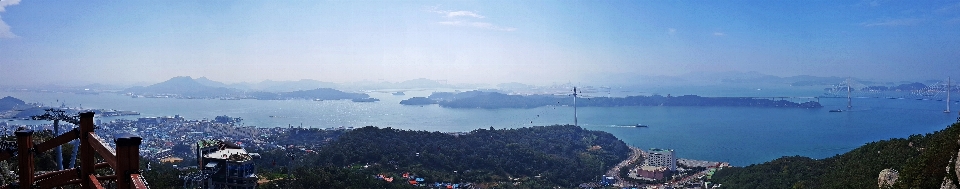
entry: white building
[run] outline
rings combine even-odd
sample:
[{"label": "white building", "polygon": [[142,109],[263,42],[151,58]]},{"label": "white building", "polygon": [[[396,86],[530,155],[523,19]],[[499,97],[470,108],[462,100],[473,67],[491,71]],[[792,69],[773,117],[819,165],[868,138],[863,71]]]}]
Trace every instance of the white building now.
[{"label": "white building", "polygon": [[677,159],[674,150],[668,150],[664,149],[652,148],[647,152],[647,156],[643,164],[647,166],[660,167],[665,167],[671,171],[676,171],[677,167]]},{"label": "white building", "polygon": [[252,161],[254,157],[247,153],[243,148],[228,142],[218,141],[198,141],[197,146],[198,167],[209,173],[204,181],[207,189],[255,189],[258,184],[257,182],[256,169],[255,165]]}]

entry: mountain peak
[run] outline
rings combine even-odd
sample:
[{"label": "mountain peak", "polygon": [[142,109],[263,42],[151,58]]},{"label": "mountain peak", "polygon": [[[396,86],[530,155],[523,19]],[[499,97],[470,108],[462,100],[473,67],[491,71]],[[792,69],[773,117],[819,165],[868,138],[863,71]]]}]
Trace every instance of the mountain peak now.
[{"label": "mountain peak", "polygon": [[168,81],[171,80],[192,80],[194,79],[190,76],[178,76],[174,77],[168,80]]},{"label": "mountain peak", "polygon": [[208,79],[209,78],[204,77],[200,77],[195,79],[194,80],[194,81],[202,85],[213,87],[228,87],[228,85],[224,83]]},{"label": "mountain peak", "polygon": [[190,76],[178,76],[170,79],[166,81],[152,85],[153,86],[164,84],[185,85],[195,85],[200,84]]},{"label": "mountain peak", "polygon": [[154,84],[146,87],[130,88],[126,90],[127,92],[151,94],[177,94],[190,97],[207,97],[228,96],[235,95],[239,92],[234,89],[230,89],[221,87],[217,87],[206,85],[200,82],[210,82],[219,83],[217,82],[211,81],[205,78],[194,79],[188,76],[178,76],[163,82]]}]

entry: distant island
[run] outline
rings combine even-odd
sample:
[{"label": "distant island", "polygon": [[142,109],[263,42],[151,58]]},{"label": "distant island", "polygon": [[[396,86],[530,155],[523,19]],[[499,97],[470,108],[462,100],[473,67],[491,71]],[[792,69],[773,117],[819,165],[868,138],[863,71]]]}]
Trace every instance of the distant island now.
[{"label": "distant island", "polygon": [[0,98],[0,112],[5,111],[12,110],[19,107],[28,107],[27,103],[21,100],[11,96],[5,96],[7,97]]},{"label": "distant island", "polygon": [[118,116],[140,115],[140,112],[125,110],[101,109],[87,109],[68,107],[63,106],[57,107],[49,107],[36,103],[27,103],[24,101],[11,96],[0,98],[0,119],[22,119],[26,120],[31,119],[31,116],[37,116],[46,113],[46,109],[56,109],[65,111],[68,114],[75,114],[79,112],[94,112],[99,116],[103,117]]},{"label": "distant island", "polygon": [[163,82],[143,87],[135,87],[129,88],[123,91],[132,97],[159,98],[203,99],[216,99],[231,100],[246,99],[269,100],[305,99],[316,100],[335,100],[358,99],[368,99],[369,95],[361,93],[354,93],[346,92],[330,88],[319,88],[308,90],[299,90],[287,92],[247,91],[234,88],[229,88],[225,85],[221,83],[216,83],[205,78],[200,78],[194,79],[185,75],[184,77],[175,77]]},{"label": "distant island", "polygon": [[[694,95],[670,96],[654,95],[650,96],[607,97],[577,98],[577,106],[588,107],[648,106],[724,106],[747,107],[775,107],[798,108],[822,108],[821,104],[815,101],[799,103],[783,100],[777,100],[742,97],[703,97]],[[455,108],[482,108],[486,109],[505,108],[533,108],[545,106],[573,106],[573,100],[570,96],[547,95],[510,95],[497,92],[468,91],[463,93],[436,92],[427,97],[415,97],[399,102],[405,105],[417,105],[438,104],[442,107]]]},{"label": "distant island", "polygon": [[248,96],[254,99],[263,100],[275,100],[298,99],[327,100],[363,99],[369,98],[369,95],[361,93],[351,93],[329,88],[319,88],[319,89],[295,91],[291,92],[271,93],[273,92],[257,92],[247,93]]},{"label": "distant island", "polygon": [[[852,89],[850,90],[875,91],[915,91],[920,90],[927,89],[930,87],[926,85],[918,82],[914,82],[912,83],[902,84],[895,86],[888,87],[886,86],[869,86],[859,89]],[[829,90],[833,88],[825,88],[825,90]]]}]

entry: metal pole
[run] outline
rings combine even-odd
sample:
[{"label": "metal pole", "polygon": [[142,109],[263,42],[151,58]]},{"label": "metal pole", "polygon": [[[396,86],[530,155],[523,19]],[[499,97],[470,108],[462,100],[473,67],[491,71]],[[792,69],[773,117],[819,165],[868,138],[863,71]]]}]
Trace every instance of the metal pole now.
[{"label": "metal pole", "polygon": [[[61,146],[63,145],[59,145],[55,147],[55,157],[57,164],[57,170],[64,170],[62,152]],[[55,119],[54,122],[54,137],[56,137],[60,135],[59,119]]]}]

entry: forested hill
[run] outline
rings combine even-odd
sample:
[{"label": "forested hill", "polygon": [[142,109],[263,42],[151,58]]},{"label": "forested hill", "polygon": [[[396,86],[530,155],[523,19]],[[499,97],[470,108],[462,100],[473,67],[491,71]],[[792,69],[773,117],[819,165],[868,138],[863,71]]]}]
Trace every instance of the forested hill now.
[{"label": "forested hill", "polygon": [[374,165],[369,168],[374,172],[409,172],[417,174],[430,182],[467,182],[480,183],[517,182],[511,178],[538,184],[534,187],[575,187],[581,183],[594,181],[607,170],[629,156],[630,150],[626,144],[609,133],[598,131],[591,131],[575,126],[543,126],[514,129],[481,129],[457,135],[437,132],[417,131],[407,131],[388,128],[364,127],[343,134],[335,141],[323,147],[313,165],[341,167],[352,165]]},{"label": "forested hill", "polygon": [[18,107],[25,107],[26,103],[23,101],[19,99],[9,96],[1,98],[0,99],[0,112],[9,111],[7,110],[12,110]]},{"label": "forested hill", "polygon": [[952,183],[958,183],[955,168],[948,173],[946,167],[955,167],[950,162],[958,153],[958,136],[960,136],[960,122],[937,132],[924,135],[913,135],[908,138],[898,138],[869,143],[844,154],[819,160],[796,156],[792,157],[784,157],[765,163],[739,168],[729,168],[718,171],[713,178],[715,182],[722,183],[725,188],[878,188],[878,177],[883,169],[892,168],[899,172],[899,178],[892,188],[939,188],[946,177],[952,178]]}]

